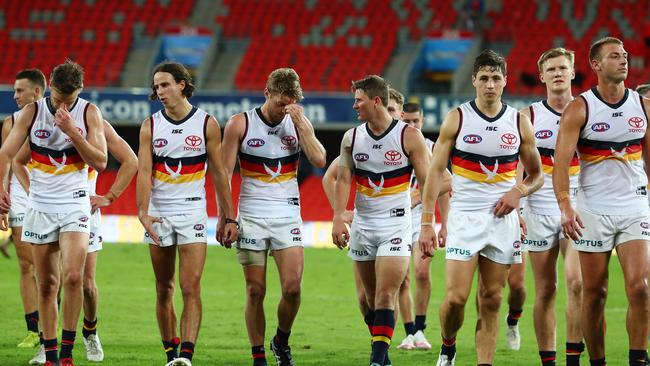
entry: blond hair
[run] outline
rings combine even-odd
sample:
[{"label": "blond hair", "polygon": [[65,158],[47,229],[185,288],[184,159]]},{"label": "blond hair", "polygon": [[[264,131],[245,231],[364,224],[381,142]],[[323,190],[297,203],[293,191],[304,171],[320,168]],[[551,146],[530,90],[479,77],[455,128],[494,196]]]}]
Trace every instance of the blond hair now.
[{"label": "blond hair", "polygon": [[271,95],[276,95],[285,96],[294,99],[298,102],[304,99],[299,77],[295,70],[291,68],[280,68],[271,72],[268,77],[266,85],[266,88]]},{"label": "blond hair", "polygon": [[569,61],[572,68],[574,67],[574,63],[575,53],[574,51],[568,50],[562,47],[558,47],[547,50],[543,53],[537,61],[537,65],[540,73],[544,72],[543,67],[545,62],[552,58],[560,57],[562,56],[566,57]]}]

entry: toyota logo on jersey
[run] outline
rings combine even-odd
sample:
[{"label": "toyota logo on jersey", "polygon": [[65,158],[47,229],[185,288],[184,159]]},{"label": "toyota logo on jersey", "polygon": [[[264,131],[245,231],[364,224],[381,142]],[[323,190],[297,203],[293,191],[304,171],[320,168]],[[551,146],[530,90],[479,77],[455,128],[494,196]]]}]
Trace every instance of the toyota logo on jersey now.
[{"label": "toyota logo on jersey", "polygon": [[511,133],[506,133],[501,136],[501,138],[502,142],[508,145],[514,145],[517,141],[517,136]]},{"label": "toyota logo on jersey", "polygon": [[190,135],[185,138],[185,143],[189,146],[194,147],[199,146],[202,142],[202,138],[196,135]]},{"label": "toyota logo on jersey", "polygon": [[402,155],[401,153],[395,150],[388,150],[384,155],[386,160],[390,161],[394,161],[393,162],[398,160],[401,159]]},{"label": "toyota logo on jersey", "polygon": [[628,121],[628,123],[631,127],[636,128],[640,128],[644,127],[644,120],[640,117],[631,117]]},{"label": "toyota logo on jersey", "polygon": [[286,146],[294,146],[296,143],[296,139],[294,136],[286,135],[288,136],[283,136],[281,139],[282,144]]}]

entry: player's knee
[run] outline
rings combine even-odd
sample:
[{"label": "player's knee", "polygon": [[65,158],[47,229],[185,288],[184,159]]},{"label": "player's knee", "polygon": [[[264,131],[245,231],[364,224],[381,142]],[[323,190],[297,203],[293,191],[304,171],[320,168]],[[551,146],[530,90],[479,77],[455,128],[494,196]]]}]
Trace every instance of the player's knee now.
[{"label": "player's knee", "polygon": [[28,260],[23,259],[19,259],[19,263],[20,275],[23,276],[34,276],[34,267],[32,262]]},{"label": "player's knee", "polygon": [[409,291],[410,289],[410,276],[406,275],[400,286],[400,292],[405,291]]},{"label": "player's knee", "polygon": [[648,300],[649,292],[648,285],[646,281],[640,280],[642,281],[630,281],[626,286],[626,291],[629,302],[647,302]]},{"label": "player's knee", "polygon": [[83,283],[83,276],[81,272],[82,271],[75,270],[71,270],[64,274],[64,288],[69,289],[80,289]]},{"label": "player's knee", "polygon": [[571,296],[575,298],[580,298],[582,295],[583,288],[583,284],[581,278],[572,278],[574,279],[569,279],[567,285],[567,290],[569,294],[569,296]]},{"label": "player's knee", "polygon": [[493,312],[498,312],[501,304],[502,303],[503,293],[502,291],[485,289],[479,293],[480,298],[479,301],[479,305],[483,310]]},{"label": "player's knee", "polygon": [[289,283],[283,284],[282,289],[282,295],[284,299],[293,300],[300,299],[301,293],[301,286],[299,281],[292,281]]},{"label": "player's knee", "polygon": [[248,284],[247,285],[247,295],[250,300],[254,302],[260,302],[264,300],[266,290],[265,286],[262,284],[254,283],[250,283]]},{"label": "player's knee", "polygon": [[376,292],[375,297],[375,308],[378,309],[392,308],[394,304],[395,296],[395,294],[385,290],[381,290]]},{"label": "player's knee", "polygon": [[184,299],[200,296],[200,277],[196,275],[196,278],[186,279],[180,284],[181,288],[182,295]]},{"label": "player's knee", "polygon": [[608,289],[605,285],[591,286],[586,286],[585,287],[583,283],[583,288],[582,297],[584,302],[591,303],[600,303],[604,304],[606,298],[608,293]]},{"label": "player's knee", "polygon": [[419,287],[431,287],[431,282],[430,273],[427,267],[423,265],[421,269],[420,267],[416,272],[415,276],[416,282],[417,283]]},{"label": "player's knee", "polygon": [[156,290],[157,298],[159,302],[164,302],[171,301],[173,297],[174,291],[174,281],[157,281],[156,286]]},{"label": "player's knee", "polygon": [[40,296],[44,298],[56,297],[58,293],[59,285],[58,277],[53,275],[47,276],[40,276],[38,283],[38,288]]},{"label": "player's knee", "polygon": [[557,289],[557,283],[554,281],[546,281],[545,283],[539,284],[535,290],[538,298],[539,298],[544,302],[548,302],[555,297]]},{"label": "player's knee", "polygon": [[466,295],[455,292],[448,292],[446,297],[446,301],[449,306],[453,308],[464,308],[465,305],[467,301],[467,297]]}]

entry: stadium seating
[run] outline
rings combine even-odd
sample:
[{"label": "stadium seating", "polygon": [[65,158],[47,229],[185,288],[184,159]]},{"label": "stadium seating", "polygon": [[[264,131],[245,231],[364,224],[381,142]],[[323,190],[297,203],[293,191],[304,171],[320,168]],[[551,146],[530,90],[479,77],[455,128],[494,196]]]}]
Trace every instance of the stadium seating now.
[{"label": "stadium seating", "polygon": [[145,35],[154,35],[171,22],[182,22],[189,17],[194,2],[190,0],[144,0],[122,1],[94,0],[63,0],[59,1],[41,0],[24,1],[0,0],[0,49],[11,50],[3,55],[3,61],[0,65],[0,84],[12,84],[17,70],[27,67],[39,67],[48,75],[52,68],[69,57],[82,65],[86,71],[85,85],[99,87],[116,85],[118,81],[131,46],[134,33],[134,26],[138,23],[143,24]]}]

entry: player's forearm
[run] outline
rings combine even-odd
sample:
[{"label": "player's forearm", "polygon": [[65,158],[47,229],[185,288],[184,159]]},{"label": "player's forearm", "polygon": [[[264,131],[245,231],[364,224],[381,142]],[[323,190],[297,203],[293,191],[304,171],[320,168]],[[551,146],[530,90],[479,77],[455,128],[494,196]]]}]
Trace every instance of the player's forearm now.
[{"label": "player's forearm", "polygon": [[540,168],[539,170],[532,172],[528,175],[526,177],[521,183],[525,188],[527,195],[531,194],[538,190],[542,187],[544,182],[543,174]]},{"label": "player's forearm", "polygon": [[29,192],[30,185],[29,176],[29,170],[27,166],[23,163],[17,160],[13,160],[11,166],[12,173],[17,179],[25,191]]},{"label": "player's forearm", "polygon": [[335,186],[335,195],[333,211],[334,211],[334,219],[340,218],[345,211],[347,205],[347,201],[349,197],[350,181],[342,181],[341,179],[337,179]]},{"label": "player's forearm", "polygon": [[121,165],[117,172],[115,180],[108,191],[115,195],[115,198],[119,197],[126,189],[130,183],[137,172],[138,168],[137,165],[137,161],[132,162],[127,162]]},{"label": "player's forearm", "polygon": [[138,213],[140,216],[144,215],[148,215],[148,212],[150,201],[152,185],[151,180],[151,171],[147,174],[146,172],[140,171],[137,178],[136,191],[136,201],[138,209]]},{"label": "player's forearm", "polygon": [[450,206],[450,198],[449,194],[444,194],[439,196],[438,199],[438,203],[440,214],[441,224],[446,225],[448,217]]},{"label": "player's forearm", "polygon": [[423,212],[429,213],[433,212],[435,208],[435,204],[436,200],[440,194],[442,187],[443,180],[443,176],[445,168],[444,165],[442,168],[432,165],[427,175],[427,180],[421,192],[422,208]]},{"label": "player's forearm", "polygon": [[4,191],[8,191],[9,189],[8,185],[8,181],[5,181],[4,177],[8,177],[10,169],[11,163],[11,161],[9,157],[1,150],[0,151],[0,177],[3,177],[2,183],[2,187]]},{"label": "player's forearm", "polygon": [[316,137],[312,126],[306,123],[294,124],[298,132],[300,139],[300,145],[302,150],[305,154],[312,165],[319,168],[323,168],[326,164],[326,150],[318,140]]},{"label": "player's forearm", "polygon": [[106,167],[107,163],[107,154],[106,150],[94,146],[85,139],[79,134],[74,134],[70,137],[75,148],[83,160],[94,169],[99,172],[103,171]]},{"label": "player's forearm", "polygon": [[569,193],[569,167],[568,160],[562,157],[556,153],[552,177],[553,187],[555,195],[559,205],[561,206],[568,203],[570,206]]},{"label": "player's forearm", "polygon": [[335,205],[336,196],[335,191],[335,186],[336,182],[333,177],[327,174],[326,173],[323,177],[322,182],[323,189],[330,205],[333,209]]},{"label": "player's forearm", "polygon": [[228,176],[223,169],[213,169],[212,177],[214,186],[216,191],[216,198],[218,206],[219,214],[220,216],[224,216],[227,218],[234,218],[234,209],[232,201],[232,197]]}]

